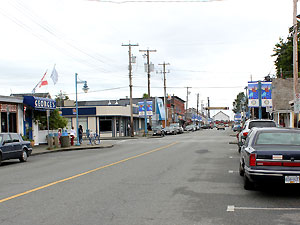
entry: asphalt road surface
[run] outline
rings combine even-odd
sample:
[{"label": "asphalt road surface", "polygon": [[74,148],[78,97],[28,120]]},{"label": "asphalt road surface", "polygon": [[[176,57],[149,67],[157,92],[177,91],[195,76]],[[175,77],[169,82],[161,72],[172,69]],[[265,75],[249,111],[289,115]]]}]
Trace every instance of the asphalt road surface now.
[{"label": "asphalt road surface", "polygon": [[160,138],[117,141],[113,148],[63,152],[30,157],[28,162],[20,163],[16,160],[4,162],[0,169],[0,225],[7,225],[118,225],[175,225],[226,224],[230,225],[239,224],[300,224],[300,186],[281,187],[271,186],[260,187],[254,191],[247,191],[243,189],[242,179],[238,173],[239,156],[236,145],[228,144],[236,139],[230,135],[234,133],[227,129],[226,131],[205,130]]}]

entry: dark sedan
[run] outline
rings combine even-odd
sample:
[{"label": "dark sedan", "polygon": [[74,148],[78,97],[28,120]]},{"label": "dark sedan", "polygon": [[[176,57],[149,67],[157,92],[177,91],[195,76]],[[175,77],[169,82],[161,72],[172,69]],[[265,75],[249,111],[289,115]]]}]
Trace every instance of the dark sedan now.
[{"label": "dark sedan", "polygon": [[22,137],[18,134],[14,133],[0,133],[0,163],[1,165],[1,161],[11,159],[18,159],[22,162],[28,161],[27,160],[27,158],[31,155],[32,149],[29,141],[23,141]]},{"label": "dark sedan", "polygon": [[240,165],[240,170],[239,168],[240,175],[244,177],[244,188],[248,190],[254,188],[256,183],[268,183],[275,182],[283,184],[289,184],[300,183],[299,179],[300,175],[300,130],[279,128],[253,128],[250,132],[241,150]]}]

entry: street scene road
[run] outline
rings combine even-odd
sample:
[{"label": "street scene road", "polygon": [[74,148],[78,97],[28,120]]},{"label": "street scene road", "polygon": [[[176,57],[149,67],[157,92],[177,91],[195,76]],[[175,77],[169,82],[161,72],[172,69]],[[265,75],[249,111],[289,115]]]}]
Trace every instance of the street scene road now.
[{"label": "street scene road", "polygon": [[159,138],[145,138],[114,141],[114,148],[61,152],[32,156],[27,163],[22,163],[12,160],[4,162],[0,170],[1,183],[0,188],[0,225],[63,224],[79,224],[132,225],[155,224],[174,225],[215,224],[299,224],[299,192],[298,187],[275,187],[263,186],[254,191],[248,191],[243,189],[243,179],[238,174],[239,156],[237,145],[228,143],[236,141],[233,132],[228,128],[224,130],[203,130]]}]

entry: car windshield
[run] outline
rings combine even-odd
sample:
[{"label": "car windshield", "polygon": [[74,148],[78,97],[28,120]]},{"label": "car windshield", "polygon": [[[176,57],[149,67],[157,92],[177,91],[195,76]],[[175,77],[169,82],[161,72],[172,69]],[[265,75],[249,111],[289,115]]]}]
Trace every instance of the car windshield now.
[{"label": "car windshield", "polygon": [[254,127],[276,127],[276,123],[273,121],[253,121],[249,123],[249,129],[253,128]]},{"label": "car windshield", "polygon": [[277,132],[270,132],[266,133],[260,133],[257,138],[256,143],[258,145],[300,145],[300,133],[288,132],[281,133]]}]

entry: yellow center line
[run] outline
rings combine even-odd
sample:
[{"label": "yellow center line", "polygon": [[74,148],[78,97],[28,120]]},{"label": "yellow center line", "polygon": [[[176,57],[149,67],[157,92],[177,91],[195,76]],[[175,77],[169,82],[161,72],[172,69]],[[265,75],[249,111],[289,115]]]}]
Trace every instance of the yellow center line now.
[{"label": "yellow center line", "polygon": [[158,151],[168,148],[176,144],[178,144],[178,142],[174,142],[174,143],[164,146],[160,147],[150,151],[136,155],[110,164],[93,169],[76,175],[63,179],[44,185],[27,191],[21,193],[2,199],[0,199],[0,203],[6,202],[6,201],[23,196],[51,186],[70,180],[98,171],[102,169],[116,165],[145,155]]}]

